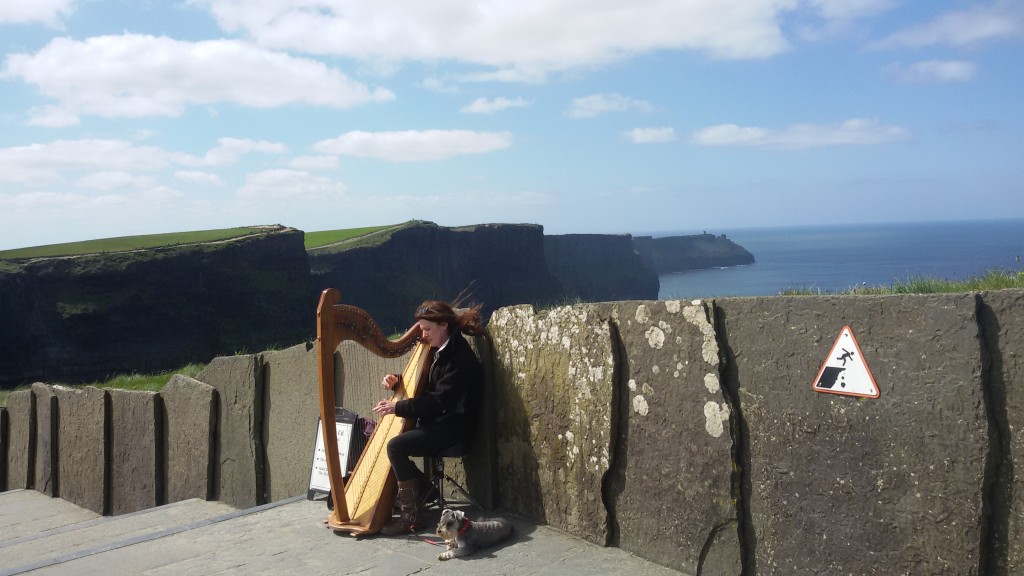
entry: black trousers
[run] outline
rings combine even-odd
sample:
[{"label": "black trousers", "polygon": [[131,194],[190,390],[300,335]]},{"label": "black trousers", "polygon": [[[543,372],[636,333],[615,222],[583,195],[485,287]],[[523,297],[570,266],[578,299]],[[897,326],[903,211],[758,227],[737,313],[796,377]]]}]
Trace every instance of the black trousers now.
[{"label": "black trousers", "polygon": [[412,428],[400,434],[388,442],[387,451],[391,465],[399,482],[413,480],[421,474],[411,457],[432,456],[443,450],[459,443],[466,439],[464,426],[432,423]]}]

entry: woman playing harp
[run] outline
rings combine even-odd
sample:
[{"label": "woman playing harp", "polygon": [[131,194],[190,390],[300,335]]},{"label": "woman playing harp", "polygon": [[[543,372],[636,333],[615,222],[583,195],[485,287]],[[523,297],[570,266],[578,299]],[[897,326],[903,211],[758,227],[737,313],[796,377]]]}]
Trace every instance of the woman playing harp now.
[{"label": "woman playing harp", "polygon": [[[412,398],[397,401],[381,400],[372,410],[379,416],[394,414],[399,417],[416,420],[416,426],[400,434],[388,442],[387,453],[398,483],[397,502],[400,508],[400,516],[382,528],[381,533],[389,536],[420,530],[424,524],[419,507],[420,495],[430,483],[410,458],[418,456],[430,456],[472,437],[483,373],[480,363],[463,334],[481,335],[480,305],[456,311],[449,303],[428,299],[416,310],[415,318],[421,330],[421,338],[429,344],[432,362],[425,388]],[[400,374],[387,374],[381,384],[390,391],[400,383]]]}]

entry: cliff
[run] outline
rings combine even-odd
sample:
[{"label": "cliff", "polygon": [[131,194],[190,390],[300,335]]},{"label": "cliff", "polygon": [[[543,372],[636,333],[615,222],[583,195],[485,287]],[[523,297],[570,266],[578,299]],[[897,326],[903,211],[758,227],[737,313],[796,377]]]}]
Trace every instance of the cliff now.
[{"label": "cliff", "polygon": [[292,343],[306,338],[312,329],[308,264],[301,230],[272,226],[266,233],[227,241],[118,253],[32,259],[18,262],[5,261],[0,280],[0,385],[12,385],[35,380],[77,382],[101,379],[115,373],[147,372],[174,369],[191,362],[204,362],[217,355]]},{"label": "cliff", "polygon": [[588,302],[640,299],[657,299],[660,285],[657,272],[641,258],[634,247],[633,239],[627,235],[572,234],[568,235],[553,235],[544,237],[544,251],[549,269],[561,282],[566,295]]},{"label": "cliff", "polygon": [[451,300],[466,292],[470,301],[483,303],[485,319],[496,308],[524,303],[540,307],[579,301],[594,302],[658,298],[660,272],[688,267],[721,266],[754,261],[750,254],[723,237],[633,238],[628,235],[544,235],[542,226],[525,224],[485,224],[451,229],[428,222],[408,222],[365,237],[305,250],[302,231],[280,226],[269,227],[262,233],[226,240],[113,253],[0,261],[0,386],[7,387],[37,380],[75,383],[102,379],[113,374],[162,371],[224,355],[315,339],[315,307],[322,289],[338,288],[344,302],[366,309],[387,333],[402,333],[413,323],[413,309],[426,298]]},{"label": "cliff", "polygon": [[550,272],[545,262],[543,228],[537,225],[489,224],[460,228],[446,228],[427,222],[414,222],[378,241],[354,245],[330,246],[309,251],[312,282],[318,292],[329,287],[338,288],[344,302],[369,311],[385,331],[402,332],[413,323],[413,310],[425,299],[451,300],[465,291],[470,292],[472,301],[483,303],[485,315],[498,307],[514,303],[531,303],[546,305],[562,299],[564,291],[558,278]]},{"label": "cliff", "polygon": [[649,236],[635,237],[633,241],[634,248],[648,266],[659,274],[679,272],[683,271],[750,264],[755,262],[754,256],[743,247],[731,241],[724,235],[717,236],[705,233],[700,235],[677,236],[654,238]]}]

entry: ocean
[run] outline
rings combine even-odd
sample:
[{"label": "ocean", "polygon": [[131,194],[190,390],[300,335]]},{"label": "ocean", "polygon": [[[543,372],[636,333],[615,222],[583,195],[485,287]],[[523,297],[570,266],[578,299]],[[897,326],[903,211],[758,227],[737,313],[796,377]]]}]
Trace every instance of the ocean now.
[{"label": "ocean", "polygon": [[[803,288],[827,292],[844,291],[859,285],[886,286],[917,277],[926,277],[957,280],[999,269],[1024,270],[1024,219],[1005,220],[763,228],[706,231],[716,235],[723,234],[752,253],[756,263],[749,265],[660,275],[659,299],[687,299],[713,297],[777,295],[780,291],[791,288]],[[703,231],[645,233],[656,237],[699,233]]]}]

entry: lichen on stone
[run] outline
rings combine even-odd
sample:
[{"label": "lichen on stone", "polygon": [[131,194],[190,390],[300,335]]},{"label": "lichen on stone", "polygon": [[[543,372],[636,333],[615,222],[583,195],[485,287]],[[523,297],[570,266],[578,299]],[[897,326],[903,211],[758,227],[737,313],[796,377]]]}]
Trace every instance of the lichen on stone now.
[{"label": "lichen on stone", "polygon": [[650,317],[650,310],[645,304],[641,304],[637,306],[635,314],[635,318],[638,323],[645,324],[649,323]]},{"label": "lichen on stone", "polygon": [[728,405],[725,402],[720,405],[713,401],[709,401],[704,405],[705,424],[705,428],[709,435],[716,438],[721,437],[724,432],[724,422],[728,421],[731,411]]},{"label": "lichen on stone", "polygon": [[632,403],[633,411],[642,416],[646,416],[649,412],[649,407],[646,400],[643,395],[638,395],[633,398]]},{"label": "lichen on stone", "polygon": [[704,375],[704,384],[708,391],[712,393],[720,392],[720,382],[717,374],[710,372]]},{"label": "lichen on stone", "polygon": [[653,348],[660,349],[664,346],[665,340],[665,335],[664,331],[657,327],[651,326],[645,333],[649,345]]}]

